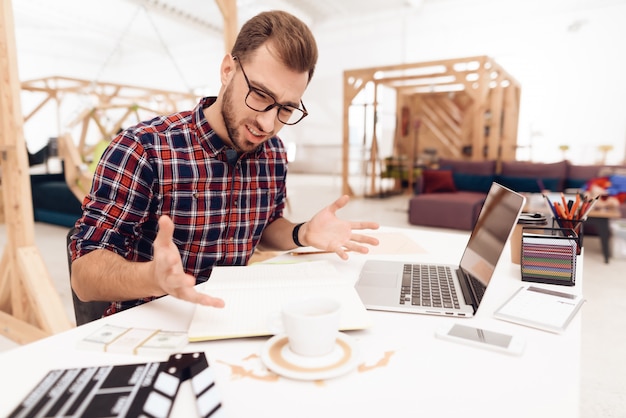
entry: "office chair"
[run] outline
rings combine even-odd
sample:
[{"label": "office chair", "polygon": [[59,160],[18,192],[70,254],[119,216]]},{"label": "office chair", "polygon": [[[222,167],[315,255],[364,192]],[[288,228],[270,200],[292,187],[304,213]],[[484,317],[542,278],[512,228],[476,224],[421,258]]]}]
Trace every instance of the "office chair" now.
[{"label": "office chair", "polygon": [[[72,295],[75,317],[77,326],[79,326],[97,319],[101,318],[106,309],[111,304],[108,302],[84,302],[79,299],[72,288],[70,287]],[[71,280],[71,253],[69,249],[72,235],[76,232],[76,228],[70,228],[66,237],[66,248],[68,264],[68,268],[70,275]]]}]

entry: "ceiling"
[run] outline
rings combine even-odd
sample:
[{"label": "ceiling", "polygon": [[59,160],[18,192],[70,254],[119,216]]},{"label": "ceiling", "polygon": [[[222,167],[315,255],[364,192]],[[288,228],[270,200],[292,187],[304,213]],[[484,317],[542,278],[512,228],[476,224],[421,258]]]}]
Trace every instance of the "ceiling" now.
[{"label": "ceiling", "polygon": [[[254,15],[264,10],[277,9],[285,10],[295,14],[312,26],[321,23],[334,19],[350,18],[356,15],[369,15],[387,11],[419,6],[423,0],[288,0],[237,0],[239,21],[243,22]],[[154,11],[168,15],[172,18],[179,17],[193,22],[197,20],[210,29],[218,29],[220,35],[223,27],[216,0],[126,0],[130,3],[144,6]]]},{"label": "ceiling", "polygon": [[[214,70],[213,66],[225,53],[223,37],[224,21],[216,0],[48,0],[13,0],[13,6],[20,78],[25,80],[58,75],[101,81],[113,81],[131,84],[163,85],[163,80],[152,80],[150,76],[155,70],[146,71],[146,67],[158,66],[158,72],[167,74],[172,83],[171,89],[188,91],[206,84],[206,73]],[[419,8],[423,0],[237,0],[239,25],[263,10],[282,9],[297,15],[315,31],[316,27],[335,20],[377,16],[383,13],[400,13],[408,7]]]},{"label": "ceiling", "polygon": [[[224,20],[216,0],[3,0],[12,2],[17,53],[18,76],[21,81],[41,80],[47,87],[58,88],[67,83],[51,77],[67,77],[91,82],[112,83],[180,92],[190,92],[200,96],[217,94],[220,86],[216,76],[224,53]],[[407,8],[419,8],[422,1],[447,1],[438,0],[237,0],[237,20],[240,25],[261,11],[280,9],[293,13],[310,26],[314,33],[318,27],[344,19],[378,18],[384,13],[400,13]],[[81,108],[92,105],[93,98],[81,93],[73,98],[63,97],[62,123],[73,119]],[[27,115],[40,104],[41,98],[35,93],[22,94],[22,105]]]}]

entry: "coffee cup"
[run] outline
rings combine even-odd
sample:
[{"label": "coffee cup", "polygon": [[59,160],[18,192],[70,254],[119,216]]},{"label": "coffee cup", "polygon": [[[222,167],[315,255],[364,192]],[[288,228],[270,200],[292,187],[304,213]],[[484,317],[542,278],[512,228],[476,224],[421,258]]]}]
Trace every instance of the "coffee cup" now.
[{"label": "coffee cup", "polygon": [[327,297],[309,297],[288,302],[284,305],[281,314],[283,328],[289,342],[289,347],[292,352],[298,355],[312,357],[324,356],[332,352],[335,346],[339,330],[341,305],[338,301]]}]

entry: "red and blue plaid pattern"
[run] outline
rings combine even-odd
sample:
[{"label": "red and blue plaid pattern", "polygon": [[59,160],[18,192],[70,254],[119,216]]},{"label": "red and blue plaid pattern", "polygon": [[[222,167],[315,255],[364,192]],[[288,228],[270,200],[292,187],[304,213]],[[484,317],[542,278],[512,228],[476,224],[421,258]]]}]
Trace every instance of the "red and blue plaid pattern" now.
[{"label": "red and blue plaid pattern", "polygon": [[[76,222],[80,230],[72,244],[73,259],[96,249],[109,249],[131,261],[146,261],[152,259],[152,245],[156,236],[158,218],[162,215],[169,215],[175,224],[174,241],[179,249],[184,269],[200,282],[207,280],[214,265],[246,265],[267,225],[282,216],[286,194],[287,157],[284,145],[278,137],[271,138],[254,152],[241,155],[235,165],[228,164],[224,142],[212,131],[202,111],[214,102],[215,98],[204,98],[194,110],[156,118],[128,129],[115,138],[105,152],[96,170],[90,194],[85,199],[83,217]],[[112,304],[110,313],[143,303],[149,299]]]}]

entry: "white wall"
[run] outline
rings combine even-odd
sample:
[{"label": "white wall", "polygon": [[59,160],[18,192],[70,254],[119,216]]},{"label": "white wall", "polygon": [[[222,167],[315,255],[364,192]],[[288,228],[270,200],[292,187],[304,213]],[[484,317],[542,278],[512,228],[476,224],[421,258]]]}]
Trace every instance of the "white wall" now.
[{"label": "white wall", "polygon": [[[361,16],[312,27],[318,39],[320,58],[316,74],[303,98],[311,115],[301,124],[282,130],[284,139],[297,145],[296,161],[318,171],[338,172],[341,155],[343,112],[343,71],[349,69],[482,55],[489,55],[522,84],[522,92],[518,144],[532,144],[531,152],[521,150],[517,158],[551,162],[563,158],[557,146],[567,143],[571,148],[567,157],[578,163],[594,163],[599,157],[596,147],[600,144],[613,144],[615,149],[608,155],[607,163],[618,163],[624,159],[626,136],[626,47],[626,0],[425,0],[418,9],[408,8],[401,13],[384,13],[374,16]],[[159,33],[142,12],[123,0],[112,0],[106,3],[90,0],[89,4],[99,9],[80,18],[81,0],[66,0],[58,2],[54,13],[36,17],[36,11],[53,3],[43,0],[23,0],[14,3],[20,79],[60,75],[148,86],[176,90],[191,86],[213,94],[219,88],[217,71],[223,52],[221,40],[189,33],[178,25],[162,22],[158,16],[153,18]],[[29,149],[37,150],[57,126],[53,123],[35,123],[37,132],[27,132]],[[99,31],[88,35],[87,50],[82,50],[72,35],[89,28]],[[172,43],[168,55],[161,43],[162,38]]]},{"label": "white wall", "polygon": [[571,146],[566,157],[577,163],[595,163],[600,157],[596,147],[601,144],[612,144],[615,148],[607,157],[607,163],[620,163],[624,160],[626,136],[626,76],[626,49],[623,41],[626,37],[626,1],[608,0],[530,0],[471,1],[439,0],[426,2],[419,10],[409,9],[401,15],[388,14],[314,27],[317,37],[321,55],[317,72],[304,98],[311,115],[301,124],[284,131],[302,147],[318,144],[342,144],[343,70],[479,55],[489,55],[522,84],[518,145],[532,145],[532,149],[520,149],[518,158],[547,162],[563,158],[558,146],[565,143]]}]

